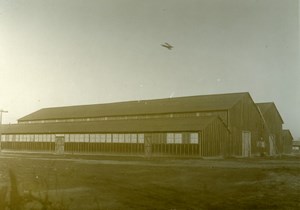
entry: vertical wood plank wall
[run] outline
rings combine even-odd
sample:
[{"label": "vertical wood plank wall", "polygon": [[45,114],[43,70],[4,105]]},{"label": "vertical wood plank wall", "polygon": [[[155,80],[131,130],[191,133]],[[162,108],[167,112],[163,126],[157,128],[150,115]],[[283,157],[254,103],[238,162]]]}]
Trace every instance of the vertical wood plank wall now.
[{"label": "vertical wood plank wall", "polygon": [[219,120],[215,120],[214,122],[210,124],[204,129],[201,137],[200,150],[200,156],[206,157],[217,156],[227,156],[229,152],[228,149],[227,145],[229,144],[229,135],[228,131],[224,126]]},{"label": "vertical wood plank wall", "polygon": [[234,107],[229,110],[230,119],[229,128],[231,131],[231,144],[230,142],[231,147],[230,152],[232,156],[242,156],[242,132],[247,131],[251,132],[251,154],[254,155],[258,154],[259,152],[257,145],[257,141],[263,136],[263,122],[258,110],[256,106],[253,102],[249,97],[244,97],[243,100],[239,101]]}]

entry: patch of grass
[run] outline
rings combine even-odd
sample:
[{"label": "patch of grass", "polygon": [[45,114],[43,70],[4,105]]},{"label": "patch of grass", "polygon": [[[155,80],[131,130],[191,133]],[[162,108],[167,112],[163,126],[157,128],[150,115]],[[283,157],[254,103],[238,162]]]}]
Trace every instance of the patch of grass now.
[{"label": "patch of grass", "polygon": [[[21,198],[31,195],[36,197],[32,205],[36,204],[35,209],[68,209],[72,210],[119,209],[228,209],[300,209],[300,204],[298,200],[300,179],[299,174],[299,165],[298,160],[270,160],[266,159],[248,160],[239,159],[235,160],[159,159],[146,160],[141,158],[127,157],[112,157],[111,162],[108,156],[102,158],[98,155],[95,161],[82,161],[81,155],[74,160],[69,157],[52,158],[48,156],[44,158],[31,158],[9,159],[0,159],[0,175],[4,173],[5,168],[10,167],[17,173],[17,182],[18,190],[23,189],[27,190],[27,195],[19,194]],[[3,189],[2,195],[7,198],[9,189]],[[44,202],[51,202],[51,205],[42,204],[36,198],[40,199]],[[0,176],[0,184],[5,178]]]},{"label": "patch of grass", "polygon": [[38,196],[33,194],[30,190],[26,193],[21,193],[18,188],[19,184],[16,176],[13,170],[11,169],[10,168],[8,172],[10,181],[9,186],[5,186],[1,188],[0,189],[0,210],[28,210],[26,209],[35,210],[67,210],[69,209],[62,198],[60,201],[53,202],[49,201],[49,199],[47,191],[45,192],[43,196],[42,193],[39,193]]}]

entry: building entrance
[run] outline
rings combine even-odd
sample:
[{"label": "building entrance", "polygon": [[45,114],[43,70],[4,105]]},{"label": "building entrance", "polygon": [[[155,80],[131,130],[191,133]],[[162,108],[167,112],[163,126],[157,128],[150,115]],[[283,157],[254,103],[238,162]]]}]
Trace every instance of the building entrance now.
[{"label": "building entrance", "polygon": [[63,154],[64,152],[64,148],[65,138],[62,134],[62,136],[56,135],[55,138],[55,153],[58,154]]}]

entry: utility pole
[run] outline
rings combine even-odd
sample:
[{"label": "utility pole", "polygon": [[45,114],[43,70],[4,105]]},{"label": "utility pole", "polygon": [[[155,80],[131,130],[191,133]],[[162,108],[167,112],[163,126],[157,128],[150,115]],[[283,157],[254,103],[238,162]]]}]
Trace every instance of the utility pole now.
[{"label": "utility pole", "polygon": [[0,152],[2,149],[2,144],[1,146],[2,140],[2,113],[8,113],[8,111],[0,110]]}]

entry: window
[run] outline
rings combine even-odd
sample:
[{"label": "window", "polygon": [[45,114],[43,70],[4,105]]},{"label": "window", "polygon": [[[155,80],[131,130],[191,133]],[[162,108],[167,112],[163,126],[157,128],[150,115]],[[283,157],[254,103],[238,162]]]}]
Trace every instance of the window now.
[{"label": "window", "polygon": [[174,143],[177,144],[181,144],[182,142],[182,134],[180,133],[175,133],[174,138]]},{"label": "window", "polygon": [[65,135],[65,142],[69,142],[69,134],[65,134],[64,137]]},{"label": "window", "polygon": [[112,134],[112,140],[113,138],[112,142],[114,143],[118,143],[119,141],[118,136],[119,138],[118,134]]},{"label": "window", "polygon": [[74,134],[75,138],[75,140],[74,138],[75,142],[80,142],[80,134]]},{"label": "window", "polygon": [[52,134],[50,138],[51,140],[51,142],[55,142],[55,134]]},{"label": "window", "polygon": [[95,134],[95,142],[100,142],[100,134]]},{"label": "window", "polygon": [[125,141],[126,143],[130,143],[130,134],[125,134]]},{"label": "window", "polygon": [[171,144],[174,143],[174,133],[167,133],[167,144]]},{"label": "window", "polygon": [[180,133],[167,133],[167,144],[181,144],[182,142],[182,134]]},{"label": "window", "polygon": [[119,143],[124,143],[124,134],[119,134]]},{"label": "window", "polygon": [[39,135],[34,135],[34,139],[36,142],[40,142],[41,141],[39,137]]},{"label": "window", "polygon": [[70,142],[75,142],[75,134],[70,134]]},{"label": "window", "polygon": [[198,133],[190,133],[190,143],[193,144],[198,144]]},{"label": "window", "polygon": [[138,143],[144,143],[144,134],[138,134]]},{"label": "window", "polygon": [[39,137],[38,137],[40,142],[43,142],[43,135],[39,135]]},{"label": "window", "polygon": [[31,142],[35,141],[34,136],[35,135],[29,135],[30,139],[29,141]]},{"label": "window", "polygon": [[106,134],[106,142],[112,142],[112,135],[110,134]]},{"label": "window", "polygon": [[131,143],[137,143],[137,134],[131,134]]},{"label": "window", "polygon": [[96,135],[94,134],[90,134],[90,142],[96,142]]},{"label": "window", "polygon": [[8,141],[13,141],[13,137],[12,139],[13,135],[8,135],[9,139]]},{"label": "window", "polygon": [[106,134],[100,134],[100,142],[105,143],[106,141]]},{"label": "window", "polygon": [[90,142],[89,134],[84,134],[84,142]]},{"label": "window", "polygon": [[85,142],[85,134],[79,134],[80,138],[79,136],[79,141],[81,142]]}]

